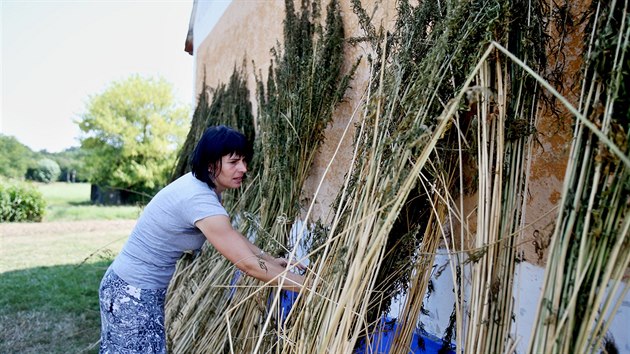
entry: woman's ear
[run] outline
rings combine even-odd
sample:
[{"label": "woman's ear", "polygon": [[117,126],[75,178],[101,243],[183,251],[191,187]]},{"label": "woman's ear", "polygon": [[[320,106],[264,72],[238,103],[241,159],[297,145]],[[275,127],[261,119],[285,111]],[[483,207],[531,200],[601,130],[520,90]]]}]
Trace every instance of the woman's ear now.
[{"label": "woman's ear", "polygon": [[213,181],[220,172],[220,163],[218,162],[214,163],[210,163],[208,166],[208,174],[209,176]]}]

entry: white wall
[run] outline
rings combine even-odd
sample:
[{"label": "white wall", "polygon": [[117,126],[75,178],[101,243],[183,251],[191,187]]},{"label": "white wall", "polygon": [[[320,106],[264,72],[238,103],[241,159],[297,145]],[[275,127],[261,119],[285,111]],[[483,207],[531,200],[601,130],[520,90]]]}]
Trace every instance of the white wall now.
[{"label": "white wall", "polygon": [[[517,353],[526,353],[544,279],[544,268],[525,262],[521,262],[516,267],[514,291],[515,305],[514,313],[516,320],[511,332],[518,340]],[[446,328],[447,328],[454,301],[452,273],[448,261],[448,256],[443,254],[436,256],[435,269],[445,268],[439,278],[433,277],[435,291],[425,302],[425,307],[428,311],[428,315],[421,315],[421,320],[427,332],[441,338]],[[630,353],[630,293],[627,293],[610,325],[608,332],[613,336],[616,345],[620,353]],[[617,293],[617,298],[621,293],[621,288]],[[392,305],[393,310],[398,306]]]},{"label": "white wall", "polygon": [[233,0],[197,0],[196,8],[194,18],[193,35],[194,55],[196,55],[198,49],[202,43],[210,33],[218,21],[232,1]]}]

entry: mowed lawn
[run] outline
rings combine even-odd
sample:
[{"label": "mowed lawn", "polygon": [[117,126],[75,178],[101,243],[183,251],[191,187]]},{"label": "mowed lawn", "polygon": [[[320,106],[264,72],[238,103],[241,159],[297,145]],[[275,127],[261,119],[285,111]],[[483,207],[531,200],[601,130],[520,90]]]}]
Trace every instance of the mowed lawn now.
[{"label": "mowed lawn", "polygon": [[136,219],[142,209],[137,206],[112,206],[91,205],[90,196],[91,186],[87,183],[66,183],[58,182],[47,184],[39,184],[38,188],[42,193],[47,203],[46,212],[44,216],[44,221],[51,221],[62,220],[66,221],[77,220],[105,220],[128,219]]},{"label": "mowed lawn", "polygon": [[105,270],[122,247],[135,223],[140,207],[98,207],[89,205],[89,185],[57,183],[39,186],[52,212],[40,223],[0,223],[0,316],[0,353],[98,353],[98,347],[100,319],[98,303],[98,285]]}]

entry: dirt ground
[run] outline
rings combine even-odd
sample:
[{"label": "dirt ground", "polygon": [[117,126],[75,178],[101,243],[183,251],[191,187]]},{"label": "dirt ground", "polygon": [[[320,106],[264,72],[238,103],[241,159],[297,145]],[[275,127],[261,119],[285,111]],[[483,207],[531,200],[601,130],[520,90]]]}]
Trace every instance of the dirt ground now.
[{"label": "dirt ground", "polygon": [[52,233],[87,232],[92,232],[105,231],[115,229],[127,230],[133,228],[137,220],[94,220],[92,221],[63,221],[35,223],[0,223],[0,235],[6,237],[22,235],[26,236],[40,234],[44,232],[51,234]]}]

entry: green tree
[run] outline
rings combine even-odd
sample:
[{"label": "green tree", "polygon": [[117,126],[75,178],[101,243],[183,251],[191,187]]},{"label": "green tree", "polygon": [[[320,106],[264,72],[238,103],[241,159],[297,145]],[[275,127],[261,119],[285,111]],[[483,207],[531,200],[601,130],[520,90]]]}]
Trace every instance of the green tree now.
[{"label": "green tree", "polygon": [[88,181],[89,174],[85,166],[86,155],[85,151],[77,147],[71,147],[60,152],[54,153],[46,153],[45,156],[56,161],[60,165],[61,171],[58,180],[62,182],[84,182]]},{"label": "green tree", "polygon": [[35,154],[32,150],[18,141],[15,137],[2,134],[0,134],[0,175],[10,178],[15,178],[20,179],[24,178],[26,172],[29,165],[32,164]]},{"label": "green tree", "polygon": [[121,189],[134,192],[136,196],[152,195],[166,184],[174,165],[176,152],[185,137],[189,123],[189,108],[176,102],[173,93],[172,85],[163,79],[145,78],[135,75],[121,81],[114,82],[102,93],[90,97],[86,106],[87,110],[77,122],[83,134],[80,139],[82,148],[86,153],[85,162],[90,174],[90,182],[100,186]]},{"label": "green tree", "polygon": [[36,165],[28,168],[26,174],[26,178],[31,180],[40,182],[49,183],[58,180],[61,170],[58,163],[51,159],[47,158],[43,158],[38,161]]}]

